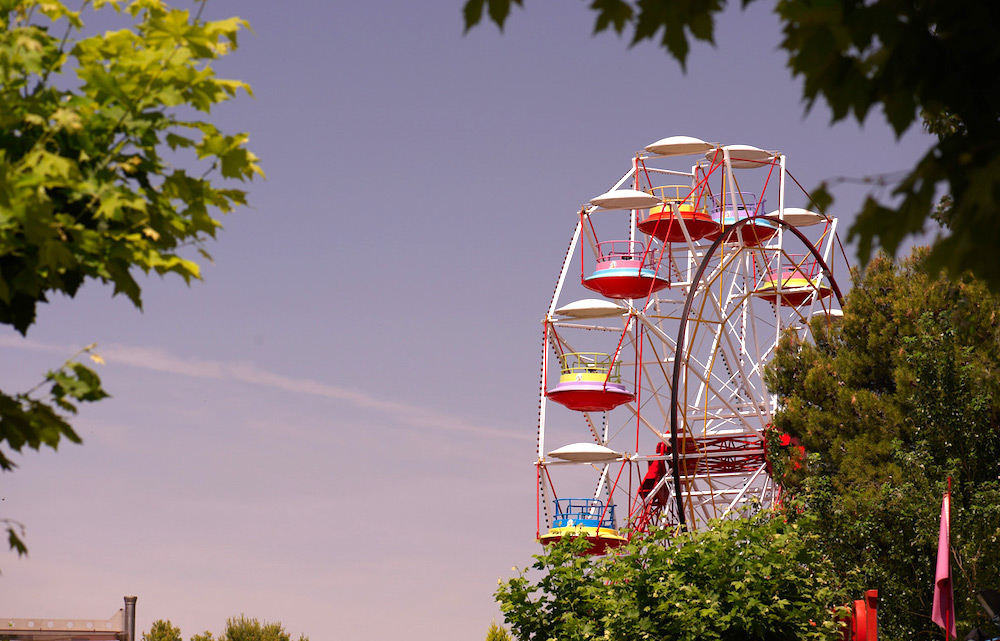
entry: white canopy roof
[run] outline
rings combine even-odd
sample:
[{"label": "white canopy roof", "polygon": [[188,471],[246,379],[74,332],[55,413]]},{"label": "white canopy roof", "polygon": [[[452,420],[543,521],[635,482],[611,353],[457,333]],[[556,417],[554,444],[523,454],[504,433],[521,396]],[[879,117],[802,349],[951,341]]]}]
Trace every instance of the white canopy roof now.
[{"label": "white canopy roof", "polygon": [[583,299],[566,305],[556,310],[555,313],[563,316],[575,318],[603,318],[621,316],[627,313],[627,310],[621,306],[611,301],[600,299]]},{"label": "white canopy roof", "polygon": [[715,145],[693,137],[687,136],[671,136],[657,141],[648,145],[644,148],[647,152],[658,155],[665,156],[676,156],[697,154],[701,154],[714,149]]},{"label": "white canopy roof", "polygon": [[[729,145],[723,148],[729,151],[731,162],[733,168],[756,168],[764,166],[770,162],[773,157],[772,153],[762,149],[747,145]],[[705,153],[705,158],[710,161],[714,159],[718,160],[721,159],[721,155],[717,156],[714,149]]]},{"label": "white canopy roof", "polygon": [[607,209],[646,209],[657,205],[661,203],[660,199],[648,193],[631,189],[621,189],[607,192],[590,200],[590,204]]},{"label": "white canopy roof", "polygon": [[[804,227],[820,223],[826,221],[826,217],[821,214],[800,208],[793,208],[785,207],[782,219],[792,225],[798,227]],[[767,215],[779,218],[779,211],[775,210]]]},{"label": "white canopy roof", "polygon": [[550,457],[573,462],[586,463],[608,462],[617,460],[622,457],[622,453],[616,452],[604,446],[594,443],[573,443],[554,450],[548,454]]}]

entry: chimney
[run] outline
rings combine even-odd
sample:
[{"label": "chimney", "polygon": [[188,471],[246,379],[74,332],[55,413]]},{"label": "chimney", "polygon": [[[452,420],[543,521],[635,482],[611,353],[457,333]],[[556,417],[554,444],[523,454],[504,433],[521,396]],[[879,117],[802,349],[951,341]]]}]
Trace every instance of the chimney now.
[{"label": "chimney", "polygon": [[137,596],[125,596],[124,625],[125,641],[136,641],[135,630],[135,611]]}]

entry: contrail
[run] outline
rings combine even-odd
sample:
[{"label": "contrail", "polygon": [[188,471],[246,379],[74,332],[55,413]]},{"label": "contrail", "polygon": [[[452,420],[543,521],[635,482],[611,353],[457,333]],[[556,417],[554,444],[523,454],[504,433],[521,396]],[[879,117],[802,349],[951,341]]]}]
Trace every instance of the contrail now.
[{"label": "contrail", "polygon": [[[385,413],[413,426],[476,434],[492,437],[519,440],[531,440],[531,436],[523,431],[507,430],[473,424],[458,417],[437,413],[415,405],[381,398],[364,391],[333,385],[312,379],[290,377],[265,370],[249,362],[227,362],[179,358],[161,349],[114,344],[110,344],[95,350],[109,367],[124,366],[195,378],[242,382],[290,392],[344,401],[355,406]],[[9,336],[0,336],[0,347],[65,355],[75,353],[76,348]]]}]

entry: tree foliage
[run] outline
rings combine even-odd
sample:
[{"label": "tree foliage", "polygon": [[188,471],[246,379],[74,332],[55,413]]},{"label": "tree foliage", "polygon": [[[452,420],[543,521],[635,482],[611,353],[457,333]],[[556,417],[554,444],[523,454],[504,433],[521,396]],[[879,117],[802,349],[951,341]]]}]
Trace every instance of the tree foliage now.
[{"label": "tree foliage", "polygon": [[[46,374],[44,380],[27,392],[10,395],[0,391],[0,443],[4,442],[12,451],[19,452],[26,446],[38,451],[43,445],[56,449],[62,437],[77,443],[82,442],[64,416],[78,411],[73,401],[93,402],[107,397],[97,376],[92,369],[76,361],[75,356],[60,368]],[[16,467],[14,461],[0,449],[0,470],[9,471]],[[80,352],[87,353],[97,362],[101,360],[90,345]],[[41,400],[34,395],[41,389],[47,389]]]},{"label": "tree foliage", "polygon": [[[194,636],[191,641],[291,641],[290,634],[284,630],[283,626],[277,622],[262,622],[255,618],[251,619],[242,614],[238,617],[232,617],[227,620],[225,631],[217,637],[213,637],[211,633],[207,631],[203,634]],[[309,641],[305,634],[299,636],[299,641]]]},{"label": "tree foliage", "polygon": [[[894,189],[892,205],[868,198],[849,233],[849,239],[857,239],[862,263],[868,263],[877,244],[894,255],[907,237],[923,232],[940,191],[946,190],[952,198],[949,233],[936,241],[924,265],[934,274],[943,267],[956,275],[969,270],[1000,291],[1000,253],[991,250],[1000,244],[1000,222],[995,215],[1000,198],[1000,94],[990,80],[1000,74],[1000,42],[993,36],[1000,21],[1000,2],[933,0],[912,3],[895,0],[780,0],[774,4],[785,35],[779,46],[787,53],[789,69],[803,81],[803,97],[809,108],[820,99],[830,107],[834,122],[852,117],[862,123],[871,111],[880,108],[898,136],[922,120],[939,140]],[[589,8],[597,14],[594,33],[608,30],[631,34],[632,45],[649,39],[657,42],[684,66],[692,39],[714,44],[714,19],[726,6],[725,0],[594,0]],[[491,20],[502,28],[513,4],[521,5],[523,0],[467,0],[464,6],[466,30],[481,22],[485,8]],[[817,207],[828,207],[831,198],[824,188],[815,195]],[[754,0],[741,0],[744,7]]]},{"label": "tree foliage", "polygon": [[[210,63],[236,48],[238,31],[247,25],[238,18],[207,22],[189,11],[173,8],[160,0],[85,0],[78,11],[57,0],[0,0],[0,207],[0,322],[25,334],[36,319],[38,307],[54,293],[73,297],[88,279],[106,283],[141,308],[139,273],[176,274],[188,282],[199,277],[199,265],[192,258],[221,226],[216,216],[245,203],[245,191],[213,184],[213,179],[245,181],[261,174],[256,157],[245,148],[247,134],[226,134],[202,117],[214,105],[251,90],[245,83],[216,77]],[[3,448],[19,453],[24,448],[56,447],[62,439],[80,442],[66,419],[76,411],[74,403],[96,401],[106,396],[94,370],[73,359],[45,376],[43,383],[26,393],[0,392],[0,469],[9,470],[15,465]],[[113,11],[123,27],[88,36],[83,20],[93,10]],[[26,552],[18,531],[8,523],[11,546],[21,553]]]},{"label": "tree foliage", "polygon": [[762,513],[744,520],[716,522],[711,529],[677,534],[663,529],[618,549],[614,554],[598,558],[581,555],[587,541],[566,539],[536,557],[534,565],[499,586],[496,597],[515,638],[525,641],[604,639],[610,638],[622,641],[656,638],[684,640],[840,640],[840,623],[847,597],[841,581],[807,529],[806,521],[790,519],[781,514]]},{"label": "tree foliage", "polygon": [[[4,214],[0,247],[0,319],[24,334],[35,319],[37,305],[53,291],[73,296],[86,279],[103,280],[140,307],[142,294],[134,272],[176,273],[186,280],[199,277],[199,265],[181,254],[180,248],[200,244],[221,226],[211,211],[229,211],[246,200],[244,191],[216,187],[204,176],[190,175],[188,169],[164,158],[166,150],[186,151],[226,178],[248,179],[260,171],[253,156],[245,148],[246,134],[227,135],[205,120],[184,118],[185,108],[207,113],[213,105],[249,88],[240,81],[218,79],[206,63],[230,51],[244,22],[236,18],[208,23],[156,0],[109,3],[135,17],[134,27],[76,39],[84,26],[80,15],[58,2],[35,0],[6,0],[0,17],[4,22],[0,72],[0,98],[5,106],[0,129],[0,201]],[[71,68],[77,79],[70,88],[62,86]]]},{"label": "tree foliage", "polygon": [[182,641],[181,631],[168,620],[159,620],[154,621],[148,633],[144,632],[142,636],[142,641]]},{"label": "tree foliage", "polygon": [[[262,622],[255,618],[251,619],[242,614],[238,617],[231,617],[227,620],[224,632],[216,637],[209,631],[191,636],[191,641],[291,641],[290,633],[286,632],[281,624],[276,622]],[[154,622],[149,632],[143,634],[143,641],[182,641],[180,629],[172,625],[170,621],[159,620]],[[308,637],[301,634],[298,641],[308,641]]]},{"label": "tree foliage", "polygon": [[[783,398],[783,409],[776,415],[776,430],[798,437],[809,453],[805,466],[793,461],[790,452],[774,457],[775,472],[787,493],[804,501],[818,516],[818,534],[840,570],[856,570],[856,588],[877,588],[883,600],[879,623],[888,638],[933,638],[941,632],[930,620],[941,497],[949,475],[953,480],[952,537],[958,629],[984,625],[984,616],[975,599],[976,591],[1000,586],[1000,298],[971,276],[955,280],[928,276],[923,266],[928,254],[922,250],[900,266],[882,256],[874,260],[846,298],[842,323],[812,345],[786,337],[769,371],[769,384]],[[782,452],[773,437],[771,451]]]},{"label": "tree foliage", "polygon": [[511,635],[504,627],[497,624],[494,620],[487,630],[486,641],[512,641]]}]

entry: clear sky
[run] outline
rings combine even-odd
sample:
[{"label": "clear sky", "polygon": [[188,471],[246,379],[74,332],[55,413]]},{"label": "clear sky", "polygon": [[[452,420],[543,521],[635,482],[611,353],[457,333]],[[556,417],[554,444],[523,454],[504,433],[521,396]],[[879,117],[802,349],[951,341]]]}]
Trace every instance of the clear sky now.
[{"label": "clear sky", "polygon": [[[802,185],[907,169],[930,144],[918,130],[897,141],[878,112],[865,124],[829,125],[830,113],[820,104],[808,116],[778,45],[781,31],[766,2],[728,10],[717,27],[717,46],[694,45],[686,76],[668,55],[649,44],[632,48],[612,35],[592,36],[593,18],[585,3],[529,1],[512,15],[502,36],[489,24],[463,36],[461,2],[210,0],[206,16],[246,18],[253,27],[218,73],[250,82],[257,96],[217,108],[212,117],[226,132],[247,131],[268,177],[249,186],[252,207],[227,217],[203,281],[189,288],[177,280],[146,279],[144,312],[91,283],[73,300],[53,299],[25,339],[0,329],[0,388],[25,391],[79,348],[96,341],[106,364],[98,368],[113,398],[84,409],[74,423],[86,444],[17,457],[19,470],[0,476],[0,515],[26,523],[30,557],[0,553],[0,616],[110,617],[127,593],[138,595],[138,627],[169,617],[185,635],[221,630],[227,617],[240,614],[283,623],[296,638],[434,641],[481,638],[498,611],[491,597],[498,581],[540,549],[534,541],[534,445],[541,321],[581,203],[607,190],[628,168],[633,153],[663,136],[680,135],[782,151]],[[846,182],[837,187],[834,212],[846,230],[866,190]]]}]

